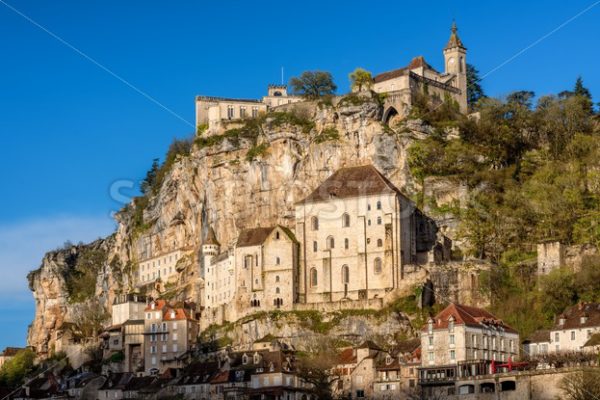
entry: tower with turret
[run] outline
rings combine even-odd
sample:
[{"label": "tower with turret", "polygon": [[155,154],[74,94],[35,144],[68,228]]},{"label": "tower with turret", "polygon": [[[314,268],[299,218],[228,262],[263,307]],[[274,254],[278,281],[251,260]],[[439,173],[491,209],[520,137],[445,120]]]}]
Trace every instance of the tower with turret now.
[{"label": "tower with turret", "polygon": [[461,95],[457,97],[461,111],[466,112],[467,110],[467,93],[466,48],[459,37],[457,32],[458,30],[455,22],[453,22],[451,29],[451,34],[448,42],[443,51],[445,64],[445,73],[454,76],[452,84],[455,87],[461,90]]},{"label": "tower with turret", "polygon": [[210,265],[213,258],[219,254],[220,248],[220,244],[217,239],[214,231],[212,227],[209,227],[207,235],[203,242],[202,247],[202,257],[204,269],[205,268]]}]

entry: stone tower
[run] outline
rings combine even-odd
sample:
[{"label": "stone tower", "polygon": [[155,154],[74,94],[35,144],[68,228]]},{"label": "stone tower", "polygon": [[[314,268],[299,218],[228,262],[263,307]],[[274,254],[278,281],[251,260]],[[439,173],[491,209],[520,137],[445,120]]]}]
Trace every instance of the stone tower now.
[{"label": "stone tower", "polygon": [[453,21],[450,38],[443,51],[445,62],[445,73],[455,75],[453,87],[454,86],[461,90],[461,96],[459,96],[459,105],[462,112],[467,112],[467,84],[466,61],[466,48],[464,46],[457,33],[457,27],[455,22]]},{"label": "stone tower", "polygon": [[203,266],[205,267],[210,264],[213,258],[219,254],[220,244],[217,239],[214,231],[212,227],[209,228],[207,235],[203,242],[202,247],[202,254]]}]

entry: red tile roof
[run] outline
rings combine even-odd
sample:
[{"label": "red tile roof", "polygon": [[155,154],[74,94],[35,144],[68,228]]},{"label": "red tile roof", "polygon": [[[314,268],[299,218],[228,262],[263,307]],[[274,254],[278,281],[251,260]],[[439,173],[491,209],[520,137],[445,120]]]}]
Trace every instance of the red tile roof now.
[{"label": "red tile roof", "polygon": [[339,356],[338,360],[338,364],[354,364],[357,362],[357,358],[353,348],[347,348],[342,351]]},{"label": "red tile roof", "polygon": [[382,82],[402,76],[410,71],[410,70],[423,67],[427,69],[435,71],[433,67],[426,62],[423,56],[419,56],[412,59],[410,63],[405,67],[398,69],[390,71],[384,72],[375,76],[372,80],[376,83]]},{"label": "red tile roof", "polygon": [[[574,329],[589,327],[600,327],[600,303],[581,303],[580,304],[567,308],[558,318],[552,330],[556,330]],[[560,319],[564,319],[564,324],[560,324]]]},{"label": "red tile roof", "polygon": [[[502,328],[506,331],[516,333],[515,330],[487,311],[479,308],[452,303],[433,318],[433,329],[448,329],[449,319],[453,315],[455,325],[463,325],[481,328],[485,326],[493,326]],[[422,330],[427,332],[428,326],[427,322],[422,329]]]}]

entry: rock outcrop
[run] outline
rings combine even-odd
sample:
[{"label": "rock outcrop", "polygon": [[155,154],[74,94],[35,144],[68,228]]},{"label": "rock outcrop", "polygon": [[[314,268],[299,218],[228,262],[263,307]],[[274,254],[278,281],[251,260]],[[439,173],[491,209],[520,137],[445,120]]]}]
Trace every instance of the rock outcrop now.
[{"label": "rock outcrop", "polygon": [[[199,269],[196,257],[202,238],[209,226],[213,226],[222,245],[229,246],[243,228],[276,224],[294,227],[294,204],[305,196],[338,168],[353,165],[372,164],[386,175],[396,186],[410,195],[419,187],[412,179],[407,165],[407,149],[416,136],[406,130],[396,132],[380,122],[381,106],[373,96],[359,96],[351,102],[340,101],[334,107],[305,102],[293,106],[299,118],[280,121],[267,117],[260,126],[254,138],[234,135],[235,131],[209,142],[196,142],[189,155],[178,157],[164,177],[161,187],[149,198],[141,214],[135,201],[117,215],[118,229],[111,238],[88,245],[104,247],[106,258],[98,270],[94,296],[108,310],[115,293],[131,290],[138,261],[150,252],[154,254],[178,248],[190,249],[192,255],[180,270],[178,297],[197,301]],[[70,311],[73,300],[68,293],[65,278],[86,246],[75,247],[48,253],[39,269],[30,274],[29,279],[36,303],[36,315],[29,332],[28,343],[41,352],[48,352],[55,346],[57,331],[71,319]],[[443,195],[452,199],[459,197],[445,190]],[[258,144],[261,151],[248,157]],[[269,329],[257,329],[260,335]],[[304,125],[297,120],[310,122]]]}]

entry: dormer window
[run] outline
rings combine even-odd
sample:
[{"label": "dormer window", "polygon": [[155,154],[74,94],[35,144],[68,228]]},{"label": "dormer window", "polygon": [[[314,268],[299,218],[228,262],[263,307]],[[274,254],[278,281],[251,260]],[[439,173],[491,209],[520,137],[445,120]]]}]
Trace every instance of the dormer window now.
[{"label": "dormer window", "polygon": [[393,361],[391,356],[389,355],[387,356],[386,357],[386,365],[390,365],[392,362]]},{"label": "dormer window", "polygon": [[171,318],[174,319],[175,319],[176,315],[176,313],[173,309],[173,311],[171,311]]},{"label": "dormer window", "polygon": [[585,316],[581,316],[580,318],[580,322],[581,324],[585,324],[587,322],[588,318],[588,317],[584,315]]},{"label": "dormer window", "polygon": [[565,318],[561,316],[559,319],[559,325],[561,325],[561,326],[565,324],[566,320]]},{"label": "dormer window", "polygon": [[247,365],[248,361],[248,357],[245,353],[242,357],[242,363],[243,365]]},{"label": "dormer window", "polygon": [[155,304],[153,301],[151,304],[151,309],[154,310],[155,308]]},{"label": "dormer window", "polygon": [[451,332],[455,331],[454,330],[455,320],[453,316],[450,316],[448,322],[448,330]]},{"label": "dormer window", "polygon": [[253,357],[253,360],[254,364],[258,364],[260,361],[260,355],[257,353],[255,353]]}]

